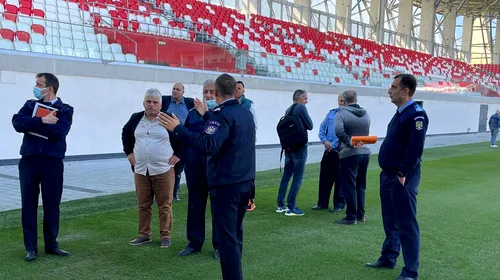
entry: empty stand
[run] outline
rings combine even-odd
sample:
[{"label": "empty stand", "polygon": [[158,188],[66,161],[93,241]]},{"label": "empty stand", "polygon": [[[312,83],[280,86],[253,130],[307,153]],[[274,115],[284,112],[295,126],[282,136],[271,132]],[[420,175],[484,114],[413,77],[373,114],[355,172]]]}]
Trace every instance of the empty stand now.
[{"label": "empty stand", "polygon": [[[233,9],[193,0],[67,0],[0,0],[0,48],[114,61],[146,63],[229,72],[239,72],[291,79],[315,81],[324,83],[388,87],[396,73],[411,73],[418,77],[419,83],[431,89],[458,88],[473,90],[472,84],[496,90],[500,83],[500,66],[487,66],[473,65],[447,58],[435,57],[431,55],[333,32],[322,32],[313,28],[258,15],[245,16]],[[437,83],[444,81],[453,83],[449,85]]]}]

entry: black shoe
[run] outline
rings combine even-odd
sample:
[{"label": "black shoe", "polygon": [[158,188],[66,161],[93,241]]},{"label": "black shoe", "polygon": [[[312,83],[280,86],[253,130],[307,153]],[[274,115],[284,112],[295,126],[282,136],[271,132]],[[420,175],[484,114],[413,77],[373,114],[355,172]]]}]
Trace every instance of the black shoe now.
[{"label": "black shoe", "polygon": [[328,209],[328,207],[324,207],[317,205],[313,207],[312,206],[312,210],[323,210]]},{"label": "black shoe", "polygon": [[177,256],[186,256],[196,253],[200,252],[200,250],[195,250],[191,248],[189,246],[187,247],[178,253],[177,252]]},{"label": "black shoe", "polygon": [[178,195],[175,195],[173,199],[174,202],[180,202],[180,199]]},{"label": "black shoe", "polygon": [[59,248],[51,249],[46,248],[45,251],[45,253],[51,255],[64,256],[68,256],[72,255],[70,253]]},{"label": "black shoe", "polygon": [[400,276],[395,279],[396,280],[417,280],[417,277],[413,278],[411,277]]},{"label": "black shoe", "polygon": [[334,208],[329,211],[333,212],[340,212],[344,209],[342,208]]},{"label": "black shoe", "polygon": [[215,250],[214,257],[216,260],[220,260],[220,254],[219,250]]},{"label": "black shoe", "polygon": [[38,256],[37,252],[33,251],[28,251],[26,257],[25,255],[25,260],[28,261],[34,261],[37,257]]},{"label": "black shoe", "polygon": [[375,261],[377,262],[371,263],[367,263],[366,265],[367,267],[376,268],[381,268],[394,269],[396,267],[396,263],[392,264],[380,261],[380,260]]},{"label": "black shoe", "polygon": [[352,220],[347,220],[345,217],[342,219],[334,221],[339,224],[348,225],[353,225],[357,224],[357,220],[356,219]]}]

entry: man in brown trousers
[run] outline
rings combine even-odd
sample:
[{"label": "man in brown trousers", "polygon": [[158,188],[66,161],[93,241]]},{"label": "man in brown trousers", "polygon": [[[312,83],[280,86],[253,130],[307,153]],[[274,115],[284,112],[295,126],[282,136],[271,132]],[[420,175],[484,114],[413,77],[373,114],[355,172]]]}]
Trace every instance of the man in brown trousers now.
[{"label": "man in brown trousers", "polygon": [[122,135],[123,148],[133,170],[139,211],[139,234],[137,238],[129,242],[130,245],[140,245],[151,242],[151,217],[153,198],[156,197],[159,211],[159,224],[161,244],[161,248],[167,248],[171,246],[172,216],[172,202],[175,176],[173,167],[180,160],[177,156],[179,144],[174,135],[161,126],[157,117],[162,106],[161,93],[156,89],[148,89],[144,98],[144,111],[134,113],[123,128]]}]

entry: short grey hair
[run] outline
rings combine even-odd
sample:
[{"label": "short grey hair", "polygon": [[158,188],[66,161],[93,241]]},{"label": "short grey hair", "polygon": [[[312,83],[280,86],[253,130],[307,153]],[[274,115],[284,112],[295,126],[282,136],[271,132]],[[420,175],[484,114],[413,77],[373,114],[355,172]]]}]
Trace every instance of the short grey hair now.
[{"label": "short grey hair", "polygon": [[209,79],[205,81],[204,80],[203,87],[210,85],[215,85],[215,81],[213,79]]},{"label": "short grey hair", "polygon": [[162,100],[162,96],[159,90],[154,88],[151,88],[147,90],[145,94],[144,98],[149,97],[159,97],[160,101],[160,104]]},{"label": "short grey hair", "polygon": [[293,101],[297,101],[300,96],[307,93],[306,91],[301,89],[298,89],[294,92],[293,97]]},{"label": "short grey hair", "polygon": [[352,104],[357,102],[357,95],[356,91],[352,90],[349,90],[342,93],[342,94],[344,98],[344,101],[349,104]]}]

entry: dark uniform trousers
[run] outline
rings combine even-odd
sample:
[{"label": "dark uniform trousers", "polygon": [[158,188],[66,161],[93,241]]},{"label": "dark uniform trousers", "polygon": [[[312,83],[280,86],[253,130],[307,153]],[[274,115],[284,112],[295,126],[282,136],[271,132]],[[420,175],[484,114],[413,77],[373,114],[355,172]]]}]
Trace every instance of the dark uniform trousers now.
[{"label": "dark uniform trousers", "polygon": [[26,251],[33,251],[38,252],[37,241],[37,212],[40,189],[41,187],[44,214],[43,223],[43,227],[45,248],[52,249],[58,248],[57,238],[59,230],[60,206],[63,188],[63,179],[64,165],[62,159],[54,157],[39,155],[41,156],[23,156],[18,164],[19,170],[20,183],[22,202],[22,224]]},{"label": "dark uniform trousers", "polygon": [[328,208],[329,206],[329,199],[331,194],[332,188],[335,184],[334,190],[333,201],[333,208],[343,209],[345,205],[345,201],[343,193],[337,180],[339,171],[339,157],[338,152],[332,151],[329,152],[325,150],[321,161],[319,183],[318,201],[317,205],[321,207]]},{"label": "dark uniform trousers", "polygon": [[223,279],[230,280],[238,280],[243,279],[241,262],[243,246],[243,220],[250,195],[252,181],[246,181],[230,185],[213,188],[210,193],[212,199],[213,217],[215,225],[218,247],[220,254],[220,259]]},{"label": "dark uniform trousers", "polygon": [[419,228],[416,217],[417,213],[417,202],[416,197],[418,193],[418,187],[420,180],[420,163],[414,170],[407,175],[404,186],[400,184],[396,172],[381,171],[380,176],[380,190],[381,206],[384,229],[386,236],[382,249],[380,260],[385,263],[394,265],[402,247],[403,257],[405,265],[401,275],[407,277],[418,277],[420,237]]},{"label": "dark uniform trousers", "polygon": [[[186,179],[188,190],[188,203],[187,226],[187,238],[189,241],[189,247],[194,250],[197,251],[201,250],[203,246],[205,238],[205,215],[208,196],[209,198],[209,190],[205,171],[207,167],[199,166],[193,166],[188,164],[185,168]],[[212,212],[212,246],[217,250],[216,234],[213,216],[213,210]]]}]

